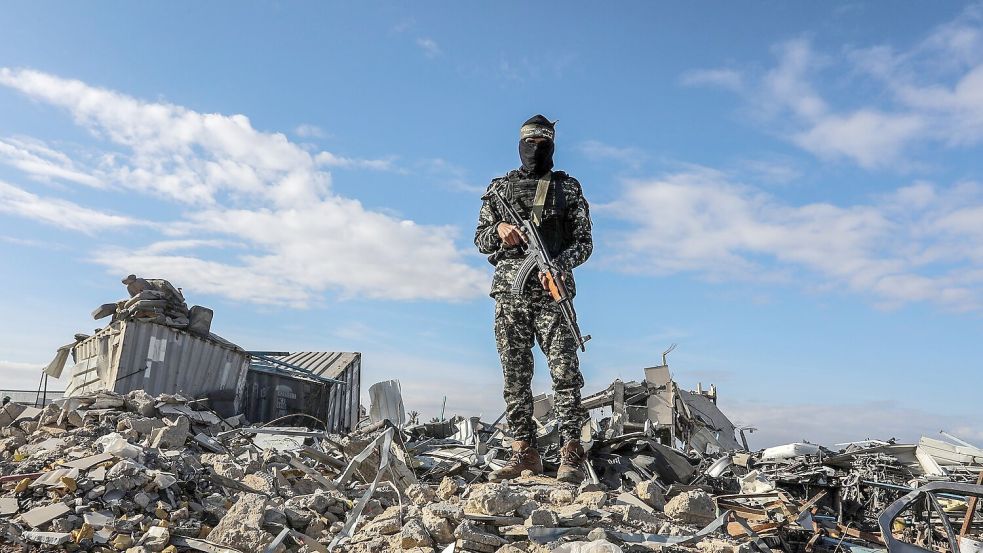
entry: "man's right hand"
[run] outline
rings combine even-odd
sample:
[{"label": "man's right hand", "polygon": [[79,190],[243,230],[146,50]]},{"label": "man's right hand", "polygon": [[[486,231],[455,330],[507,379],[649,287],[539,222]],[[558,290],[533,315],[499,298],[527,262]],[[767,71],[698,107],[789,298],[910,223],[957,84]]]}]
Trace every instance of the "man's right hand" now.
[{"label": "man's right hand", "polygon": [[497,230],[499,236],[507,247],[515,247],[525,243],[525,238],[520,229],[513,225],[506,223],[499,223]]}]

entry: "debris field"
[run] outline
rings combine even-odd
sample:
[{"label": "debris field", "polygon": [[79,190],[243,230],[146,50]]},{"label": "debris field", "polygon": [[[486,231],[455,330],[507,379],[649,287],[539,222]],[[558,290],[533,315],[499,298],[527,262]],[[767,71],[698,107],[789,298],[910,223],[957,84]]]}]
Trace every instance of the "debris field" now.
[{"label": "debris field", "polygon": [[[47,406],[8,403],[0,409],[0,551],[251,552],[528,552],[605,553],[647,551],[737,552],[932,551],[983,551],[983,517],[978,497],[983,496],[983,450],[946,433],[910,444],[873,440],[843,444],[836,451],[806,441],[751,451],[743,428],[736,428],[717,406],[717,389],[685,391],[674,381],[664,355],[661,365],[644,369],[641,381],[619,382],[583,399],[592,416],[583,429],[586,480],[578,486],[554,480],[561,445],[550,395],[537,396],[533,409],[546,473],[491,483],[487,476],[507,461],[512,440],[502,418],[491,422],[464,416],[420,422],[416,413],[405,411],[398,381],[379,382],[368,389],[371,404],[346,432],[331,431],[322,419],[302,412],[252,422],[225,402],[220,410],[208,394],[189,395],[180,389],[152,395],[141,388],[120,392],[113,382],[77,388]],[[103,306],[94,315],[114,317],[111,325],[139,316],[174,333],[208,335],[211,310],[184,308],[180,290],[163,281],[130,277],[131,299]],[[295,366],[290,377],[315,379]]]}]

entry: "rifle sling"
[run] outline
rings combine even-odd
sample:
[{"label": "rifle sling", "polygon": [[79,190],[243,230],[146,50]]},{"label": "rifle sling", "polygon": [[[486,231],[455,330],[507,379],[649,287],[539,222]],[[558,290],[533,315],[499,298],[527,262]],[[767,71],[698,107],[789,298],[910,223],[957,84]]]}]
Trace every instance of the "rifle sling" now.
[{"label": "rifle sling", "polygon": [[547,171],[538,181],[535,197],[531,212],[531,218],[533,223],[538,227],[541,223],[542,214],[544,207],[548,191],[552,178],[552,171]]}]

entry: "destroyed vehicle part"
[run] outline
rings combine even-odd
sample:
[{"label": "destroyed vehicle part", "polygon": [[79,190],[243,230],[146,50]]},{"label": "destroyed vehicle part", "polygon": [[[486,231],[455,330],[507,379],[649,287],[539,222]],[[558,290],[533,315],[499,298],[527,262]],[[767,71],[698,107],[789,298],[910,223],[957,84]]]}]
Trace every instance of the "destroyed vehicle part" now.
[{"label": "destroyed vehicle part", "polygon": [[[959,536],[959,532],[951,523],[949,517],[940,500],[941,496],[956,496],[970,498],[974,497],[979,498],[983,497],[983,485],[978,485],[948,482],[932,482],[910,492],[893,503],[879,515],[878,522],[882,537],[891,553],[917,553],[933,550],[899,540],[892,531],[896,522],[904,512],[910,508],[917,509],[919,516],[922,511],[927,511],[930,523],[933,516],[937,517],[949,545],[948,549],[954,553],[962,551],[974,551],[977,542]],[[961,547],[963,540],[966,540],[965,547]],[[968,512],[966,516],[972,516],[973,512]]]}]

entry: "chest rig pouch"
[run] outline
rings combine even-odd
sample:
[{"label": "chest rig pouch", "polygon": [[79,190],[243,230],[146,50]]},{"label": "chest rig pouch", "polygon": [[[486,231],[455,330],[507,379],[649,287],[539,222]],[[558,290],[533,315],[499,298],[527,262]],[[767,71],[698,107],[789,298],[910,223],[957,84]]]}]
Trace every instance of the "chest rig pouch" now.
[{"label": "chest rig pouch", "polygon": [[[537,227],[551,257],[558,255],[567,246],[566,211],[567,203],[562,183],[568,177],[564,172],[553,172],[547,189]],[[536,219],[533,214],[539,179],[524,178],[516,171],[509,174],[503,194],[512,204],[523,218],[527,218],[535,222]],[[522,257],[524,253],[515,249],[515,257]]]}]

